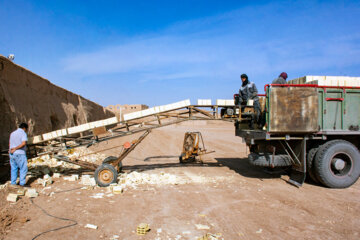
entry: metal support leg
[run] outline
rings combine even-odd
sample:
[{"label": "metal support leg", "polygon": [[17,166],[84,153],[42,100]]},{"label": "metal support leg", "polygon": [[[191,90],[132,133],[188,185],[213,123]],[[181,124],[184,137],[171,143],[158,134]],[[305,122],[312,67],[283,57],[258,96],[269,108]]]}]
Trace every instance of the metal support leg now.
[{"label": "metal support leg", "polygon": [[161,121],[159,115],[156,115],[157,120],[159,125],[161,125]]},{"label": "metal support leg", "polygon": [[305,137],[301,142],[300,165],[293,165],[292,169],[291,170],[290,179],[287,181],[291,184],[297,187],[301,187],[304,182],[306,178],[306,142],[307,138]]}]

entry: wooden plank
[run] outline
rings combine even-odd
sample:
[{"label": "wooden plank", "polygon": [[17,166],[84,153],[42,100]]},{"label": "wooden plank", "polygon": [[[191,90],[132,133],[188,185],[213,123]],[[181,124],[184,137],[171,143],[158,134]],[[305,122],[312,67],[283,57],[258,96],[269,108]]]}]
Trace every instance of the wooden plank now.
[{"label": "wooden plank", "polygon": [[99,136],[107,133],[107,131],[105,127],[104,126],[102,127],[98,127],[93,129],[92,131],[94,136]]}]

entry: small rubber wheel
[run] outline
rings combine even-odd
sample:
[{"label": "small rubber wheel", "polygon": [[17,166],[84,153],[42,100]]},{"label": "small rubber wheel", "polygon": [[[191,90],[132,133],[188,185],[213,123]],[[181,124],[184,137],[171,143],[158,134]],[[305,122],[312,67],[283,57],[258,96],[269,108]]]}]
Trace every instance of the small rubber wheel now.
[{"label": "small rubber wheel", "polygon": [[316,183],[320,183],[318,179],[317,178],[315,171],[314,162],[315,157],[318,150],[318,147],[313,147],[315,148],[310,149],[307,155],[307,173],[310,178]]},{"label": "small rubber wheel", "polygon": [[351,143],[347,141],[343,140],[333,140],[326,143],[320,147],[315,157],[314,165],[317,178],[322,184],[328,187],[333,188],[346,188],[350,186],[356,182],[359,177],[360,173],[360,153],[358,149]]},{"label": "small rubber wheel", "polygon": [[194,156],[190,156],[189,158],[185,159],[183,159],[184,154],[183,156],[183,154],[179,156],[179,162],[182,164],[191,163],[196,161],[196,157]]},{"label": "small rubber wheel", "polygon": [[116,183],[118,174],[116,170],[112,165],[104,163],[105,164],[100,165],[95,171],[95,172],[94,176],[97,183],[100,187],[106,187],[110,185],[112,183]]},{"label": "small rubber wheel", "polygon": [[179,156],[179,162],[183,164],[183,163],[187,163],[185,162],[187,161],[182,158],[186,155],[184,153],[180,153],[182,154]]}]

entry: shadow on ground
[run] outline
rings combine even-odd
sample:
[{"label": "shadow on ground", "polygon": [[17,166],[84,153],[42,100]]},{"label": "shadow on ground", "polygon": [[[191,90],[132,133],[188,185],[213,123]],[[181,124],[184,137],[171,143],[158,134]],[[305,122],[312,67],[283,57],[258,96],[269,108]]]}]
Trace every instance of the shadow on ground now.
[{"label": "shadow on ground", "polygon": [[164,155],[162,156],[153,156],[145,158],[144,161],[151,161],[153,159],[179,159],[179,155],[174,155],[176,156],[172,155]]},{"label": "shadow on ground", "polygon": [[[144,160],[147,164],[126,165],[121,169],[124,171],[145,171],[157,169],[173,168],[182,167],[180,168],[189,167],[227,167],[244,177],[249,178],[267,179],[276,178],[281,178],[281,175],[288,175],[289,171],[285,169],[274,169],[258,167],[254,166],[249,163],[247,158],[215,158],[216,162],[207,162],[203,163],[199,162],[179,163],[178,156],[173,156],[165,155],[163,156],[153,156],[145,158]],[[84,174],[93,174],[93,171],[83,168],[75,169],[59,167],[54,168],[43,166],[36,166],[29,169],[30,172],[37,173],[35,176],[29,179],[27,184],[30,184],[38,178],[42,178],[48,172],[50,176],[54,172],[60,172],[64,176],[69,176],[73,174],[79,174],[80,176]],[[3,175],[0,183],[2,184],[10,179],[10,170],[9,166],[3,167],[2,171]],[[151,159],[174,159],[174,162],[160,163],[151,163]],[[313,185],[319,186],[319,184],[307,179],[306,182]],[[44,167],[48,169],[48,171],[44,171]]]},{"label": "shadow on ground", "polygon": [[[276,168],[274,169],[270,168],[258,167],[254,166],[249,163],[247,158],[215,158],[218,162],[219,163],[223,165],[228,167],[244,177],[253,178],[265,179],[274,178],[280,178],[282,179],[287,182],[288,181],[280,177],[282,176],[280,175],[290,175],[290,168]],[[311,178],[307,177],[306,178],[305,182],[312,185],[317,186],[322,186],[318,183],[314,182]]]},{"label": "shadow on ground", "polygon": [[[244,177],[253,178],[265,179],[274,178],[280,178],[286,182],[288,183],[286,179],[281,178],[281,175],[290,175],[290,168],[276,168],[274,169],[261,167],[257,167],[250,164],[247,158],[215,158],[218,162],[219,163],[223,165],[228,167]],[[318,183],[314,182],[311,178],[307,177],[305,181],[308,185],[309,184],[316,186],[322,186]]]},{"label": "shadow on ground", "polygon": [[134,165],[129,165],[123,166],[123,170],[128,171],[126,170],[133,171],[144,171],[156,169],[170,168],[185,167],[220,167],[222,166],[218,163],[202,163],[195,162],[191,163],[156,163],[152,164]]},{"label": "shadow on ground", "polygon": [[[158,169],[184,167],[227,167],[232,170],[241,175],[248,178],[280,178],[282,174],[286,174],[285,170],[279,169],[274,170],[257,167],[250,165],[247,158],[215,158],[216,162],[206,162],[202,163],[198,162],[184,163],[179,163],[178,160],[176,162],[158,163],[150,163],[138,165],[127,165],[123,166],[123,170],[128,171],[144,171]],[[153,156],[145,158],[144,161],[151,162],[150,159],[163,159],[178,158],[178,156]]]},{"label": "shadow on ground", "polygon": [[282,175],[287,174],[285,169],[274,169],[258,167],[254,166],[250,164],[247,158],[215,158],[216,161],[220,164],[229,168],[242,176],[249,178],[257,178],[261,179],[276,178],[280,178],[281,176]]}]

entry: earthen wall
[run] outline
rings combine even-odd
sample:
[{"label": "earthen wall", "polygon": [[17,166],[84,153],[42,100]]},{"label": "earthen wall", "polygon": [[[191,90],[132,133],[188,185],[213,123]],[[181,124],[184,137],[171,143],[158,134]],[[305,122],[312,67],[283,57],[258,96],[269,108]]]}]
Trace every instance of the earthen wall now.
[{"label": "earthen wall", "polygon": [[8,147],[9,134],[16,129],[19,123],[24,122],[29,123],[29,136],[36,135],[93,121],[104,119],[114,116],[114,113],[91,101],[53,84],[49,81],[16,64],[7,58],[0,56],[0,151]]}]

